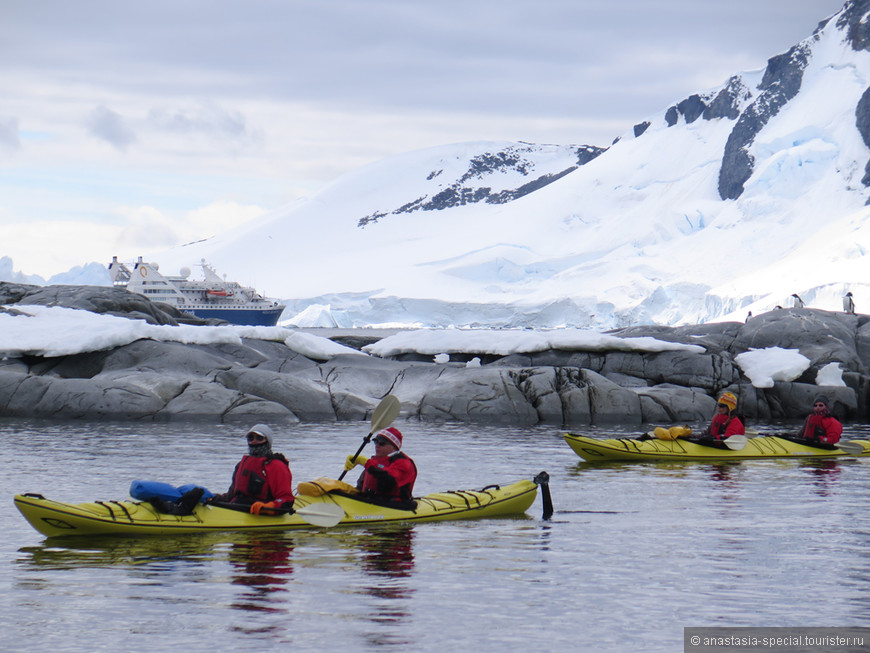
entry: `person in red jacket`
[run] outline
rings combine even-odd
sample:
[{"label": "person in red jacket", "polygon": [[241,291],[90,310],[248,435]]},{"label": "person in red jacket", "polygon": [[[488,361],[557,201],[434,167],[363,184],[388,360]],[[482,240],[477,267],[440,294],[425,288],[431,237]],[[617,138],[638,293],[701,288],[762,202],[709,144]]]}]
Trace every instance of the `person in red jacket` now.
[{"label": "person in red jacket", "polygon": [[704,435],[718,441],[724,440],[734,435],[745,435],[745,430],[744,423],[740,416],[735,414],[737,406],[737,398],[732,392],[725,392],[719,398],[717,404],[717,411]]},{"label": "person in red jacket", "polygon": [[272,453],[273,433],[270,427],[264,424],[257,424],[246,433],[248,444],[248,452],[235,467],[230,487],[227,493],[215,496],[211,501],[219,501],[250,505],[250,514],[258,514],[274,515],[284,512],[291,512],[294,499],[292,492],[292,476],[287,459],[281,453]]},{"label": "person in red jacket", "polygon": [[417,474],[417,469],[413,460],[401,451],[403,439],[402,433],[393,426],[378,432],[374,439],[375,455],[371,458],[349,455],[345,464],[345,470],[349,471],[357,465],[361,465],[365,468],[357,484],[361,492],[374,498],[402,502],[411,500],[413,496],[413,489]]},{"label": "person in red jacket", "polygon": [[808,444],[835,445],[840,439],[842,432],[842,423],[830,412],[830,401],[826,395],[820,395],[814,399],[813,411],[807,418],[804,425],[799,434],[800,438],[806,440]]}]

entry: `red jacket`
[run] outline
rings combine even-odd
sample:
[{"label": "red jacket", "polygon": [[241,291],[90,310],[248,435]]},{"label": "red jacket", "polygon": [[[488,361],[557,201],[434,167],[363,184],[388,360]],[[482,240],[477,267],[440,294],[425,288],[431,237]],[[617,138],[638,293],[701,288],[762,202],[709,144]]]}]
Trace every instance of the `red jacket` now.
[{"label": "red jacket", "polygon": [[287,461],[280,453],[269,457],[257,457],[245,455],[234,470],[232,483],[228,492],[231,501],[236,502],[253,503],[254,501],[275,502],[277,508],[286,503],[291,506],[294,501],[294,497],[292,493],[292,475]]},{"label": "red jacket", "polygon": [[804,438],[811,440],[817,440],[822,443],[835,444],[839,441],[842,433],[842,424],[834,417],[830,413],[826,414],[813,413],[807,419],[801,433]]},{"label": "red jacket", "polygon": [[375,456],[368,459],[364,466],[365,470],[360,480],[360,488],[362,492],[369,492],[383,498],[399,500],[410,500],[413,495],[413,488],[417,475],[417,469],[414,461],[403,453],[398,452],[388,456]]},{"label": "red jacket", "polygon": [[745,429],[741,420],[737,417],[726,414],[716,414],[713,418],[708,430],[711,436],[717,440],[723,440],[734,435],[745,435]]}]

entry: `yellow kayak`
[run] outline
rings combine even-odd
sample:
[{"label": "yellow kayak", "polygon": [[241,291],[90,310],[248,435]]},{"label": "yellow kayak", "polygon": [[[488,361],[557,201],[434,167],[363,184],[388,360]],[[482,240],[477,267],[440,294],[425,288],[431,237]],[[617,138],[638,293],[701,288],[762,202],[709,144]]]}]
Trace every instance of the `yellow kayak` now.
[{"label": "yellow kayak", "polygon": [[431,494],[415,499],[416,506],[409,510],[374,504],[340,490],[327,490],[316,496],[299,493],[294,504],[295,513],[275,516],[253,515],[246,512],[200,503],[187,515],[173,515],[158,511],[151,503],[130,500],[93,502],[74,504],[55,501],[36,494],[21,494],[14,497],[15,506],[36,530],[49,537],[109,535],[143,536],[225,531],[293,530],[321,526],[472,519],[523,514],[533,503],[537,494],[537,483],[531,480],[523,480],[506,485],[491,485],[479,490],[450,491]]},{"label": "yellow kayak", "polygon": [[776,458],[827,458],[849,456],[870,456],[870,440],[852,440],[843,444],[849,451],[837,448],[827,449],[810,446],[775,436],[747,437],[745,446],[737,450],[703,445],[680,438],[672,440],[620,438],[598,439],[566,432],[565,440],[578,456],[588,461],[617,461],[670,460],[707,461]]}]

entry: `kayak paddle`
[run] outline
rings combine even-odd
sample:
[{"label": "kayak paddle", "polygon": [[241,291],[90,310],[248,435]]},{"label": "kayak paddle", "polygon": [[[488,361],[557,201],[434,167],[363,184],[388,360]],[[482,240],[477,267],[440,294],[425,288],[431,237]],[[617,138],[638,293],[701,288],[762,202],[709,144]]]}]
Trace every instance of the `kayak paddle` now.
[{"label": "kayak paddle", "polygon": [[821,445],[813,442],[809,442],[805,439],[788,433],[775,433],[769,435],[783,439],[809,447],[816,447],[826,449],[838,449],[850,455],[862,455],[865,451],[864,447],[859,441],[841,440],[835,444],[831,445]]},{"label": "kayak paddle", "polygon": [[[335,504],[316,503],[294,509],[291,513],[279,513],[279,515],[266,515],[269,516],[280,516],[284,514],[298,514],[305,522],[315,526],[324,527],[331,527],[336,525],[345,515],[344,510],[339,506]],[[215,507],[239,511],[240,512],[249,512],[250,506],[243,504],[219,501],[211,501],[207,504]]]},{"label": "kayak paddle", "polygon": [[849,455],[859,455],[863,454],[865,450],[863,445],[856,441],[844,441],[840,440],[835,446]]},{"label": "kayak paddle", "polygon": [[[399,400],[393,395],[387,395],[379,404],[375,409],[372,416],[370,432],[363,440],[362,444],[352,458],[355,461],[365,447],[370,441],[375,433],[389,426],[399,414],[401,406]],[[349,470],[344,470],[337,480],[342,480]]]},{"label": "kayak paddle", "polygon": [[315,503],[295,509],[295,514],[299,515],[304,521],[315,526],[328,528],[337,525],[345,515],[345,511],[339,506],[335,504],[319,503]]},{"label": "kayak paddle", "polygon": [[737,451],[744,449],[746,445],[748,440],[745,435],[733,435],[723,440],[724,443],[729,449]]}]

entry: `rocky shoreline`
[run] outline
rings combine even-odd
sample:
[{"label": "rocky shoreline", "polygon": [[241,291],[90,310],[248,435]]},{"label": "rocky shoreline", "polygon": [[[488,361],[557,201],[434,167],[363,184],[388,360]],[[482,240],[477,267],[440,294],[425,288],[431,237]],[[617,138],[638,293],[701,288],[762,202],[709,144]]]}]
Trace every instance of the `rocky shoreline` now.
[{"label": "rocky shoreline", "polygon": [[[556,350],[503,356],[481,353],[452,354],[447,362],[434,362],[432,355],[410,354],[382,357],[350,353],[317,360],[276,341],[245,339],[238,344],[192,345],[143,339],[112,349],[54,357],[0,354],[0,417],[106,420],[176,421],[180,420],[307,422],[368,419],[374,407],[388,393],[401,399],[403,419],[518,425],[548,424],[571,427],[593,424],[654,424],[704,422],[714,413],[715,397],[725,389],[735,393],[747,418],[765,421],[799,419],[806,415],[814,396],[822,392],[832,400],[834,410],[843,420],[860,421],[867,419],[870,372],[870,316],[805,309],[781,309],[753,317],[745,323],[722,323],[684,327],[635,326],[609,333],[622,338],[650,337],[667,342],[701,346],[694,351]],[[15,304],[69,307],[165,325],[215,324],[180,314],[174,309],[120,289],[88,286],[32,286],[0,282],[0,312],[15,313]],[[762,388],[753,385],[734,360],[741,353],[770,347],[797,350],[811,362],[800,378]],[[384,334],[347,331],[329,334],[332,340],[359,351],[377,343]],[[817,372],[832,362],[842,368],[841,384],[818,386]],[[481,365],[465,364],[476,357]]]}]

